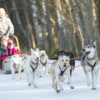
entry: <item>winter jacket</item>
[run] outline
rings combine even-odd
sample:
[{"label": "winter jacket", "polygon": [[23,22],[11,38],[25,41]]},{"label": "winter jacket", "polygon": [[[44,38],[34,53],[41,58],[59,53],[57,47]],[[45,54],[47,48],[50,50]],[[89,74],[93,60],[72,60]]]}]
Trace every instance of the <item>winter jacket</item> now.
[{"label": "winter jacket", "polygon": [[4,54],[2,54],[1,59],[2,60],[3,60],[8,56],[10,56],[16,54],[21,54],[19,51],[14,48],[10,49],[5,50]]},{"label": "winter jacket", "polygon": [[4,18],[0,18],[0,36],[9,36],[10,34],[14,34],[14,27],[11,21],[8,17],[2,17]]}]

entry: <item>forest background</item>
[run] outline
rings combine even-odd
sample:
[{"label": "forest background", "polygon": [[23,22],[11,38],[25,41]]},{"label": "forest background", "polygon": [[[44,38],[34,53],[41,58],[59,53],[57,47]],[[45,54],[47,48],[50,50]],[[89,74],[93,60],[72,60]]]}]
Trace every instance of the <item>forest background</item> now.
[{"label": "forest background", "polygon": [[46,50],[46,51],[49,56],[53,56],[57,55],[57,51],[62,49],[67,51],[71,51],[73,52],[75,56],[81,56],[82,52],[82,48],[83,49],[85,44],[89,41],[94,42],[96,39],[97,45],[98,56],[100,57],[100,0],[0,0],[0,7],[3,7],[6,11],[11,20],[14,25],[15,29],[15,35],[18,37],[22,53],[30,53],[30,49],[32,48],[34,49],[38,48],[41,50]]}]

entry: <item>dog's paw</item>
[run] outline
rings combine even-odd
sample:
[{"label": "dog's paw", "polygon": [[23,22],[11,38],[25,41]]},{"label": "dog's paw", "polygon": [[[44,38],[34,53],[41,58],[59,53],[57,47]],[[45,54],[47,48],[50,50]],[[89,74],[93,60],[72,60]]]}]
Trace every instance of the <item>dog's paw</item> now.
[{"label": "dog's paw", "polygon": [[96,90],[96,87],[92,87],[92,90]]},{"label": "dog's paw", "polygon": [[31,83],[29,83],[28,86],[31,86]]},{"label": "dog's paw", "polygon": [[74,86],[69,87],[72,89],[74,89]]},{"label": "dog's paw", "polygon": [[40,78],[42,78],[42,75],[40,75]]},{"label": "dog's paw", "polygon": [[57,93],[60,93],[60,90],[56,90]]},{"label": "dog's paw", "polygon": [[70,84],[69,80],[68,82],[67,80],[67,84]]},{"label": "dog's paw", "polygon": [[35,85],[34,88],[37,88],[39,86]]}]

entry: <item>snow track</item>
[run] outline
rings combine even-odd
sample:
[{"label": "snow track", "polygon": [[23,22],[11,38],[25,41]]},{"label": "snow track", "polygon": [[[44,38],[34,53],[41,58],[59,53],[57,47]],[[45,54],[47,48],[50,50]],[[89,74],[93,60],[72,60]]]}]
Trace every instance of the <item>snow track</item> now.
[{"label": "snow track", "polygon": [[[20,81],[17,81],[17,76],[16,74],[16,78],[13,80],[12,81],[11,74],[1,74],[0,72],[0,100],[99,100],[100,98],[100,73],[98,77],[99,81],[97,87],[97,89],[96,90],[92,90],[92,89],[91,85],[89,88],[86,84],[86,80],[84,72],[82,68],[83,67],[76,67],[78,68],[74,68],[76,69],[74,70],[72,79],[74,87],[76,88],[72,90],[70,89],[68,84],[66,84],[67,82],[67,80],[62,83],[64,89],[65,90],[60,93],[56,93],[52,87],[51,84],[51,76],[48,74],[47,74],[41,78],[40,79],[39,84],[37,88],[35,88],[32,86],[29,87],[26,80],[26,76],[24,72],[22,74],[22,78],[24,78]],[[80,64],[79,61],[76,61],[76,65]]]}]

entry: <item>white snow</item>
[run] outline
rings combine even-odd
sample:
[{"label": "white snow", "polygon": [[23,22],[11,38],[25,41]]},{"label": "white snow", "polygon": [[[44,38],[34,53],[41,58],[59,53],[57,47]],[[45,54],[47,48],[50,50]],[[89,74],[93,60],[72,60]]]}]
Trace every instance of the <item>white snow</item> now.
[{"label": "white snow", "polygon": [[[12,81],[11,74],[4,74],[0,73],[0,100],[99,100],[100,98],[100,79],[98,82],[97,88],[96,90],[92,90],[91,85],[89,88],[86,84],[86,80],[84,72],[82,68],[83,67],[76,67],[74,71],[73,72],[73,76],[72,78],[73,84],[75,88],[74,90],[70,89],[68,84],[66,84],[67,82],[67,80],[62,83],[64,89],[65,90],[59,93],[56,93],[54,89],[52,88],[51,81],[52,83],[50,74],[47,74],[41,78],[40,79],[39,83],[38,88],[34,88],[33,86],[28,86],[26,79],[26,76],[24,72],[22,74],[22,78],[24,78],[20,81],[17,81],[17,75],[16,73],[16,78],[13,80]],[[78,61],[76,61],[76,65],[78,65],[81,63]],[[100,74],[99,75],[100,77]],[[98,78],[99,80],[99,77]]]}]

